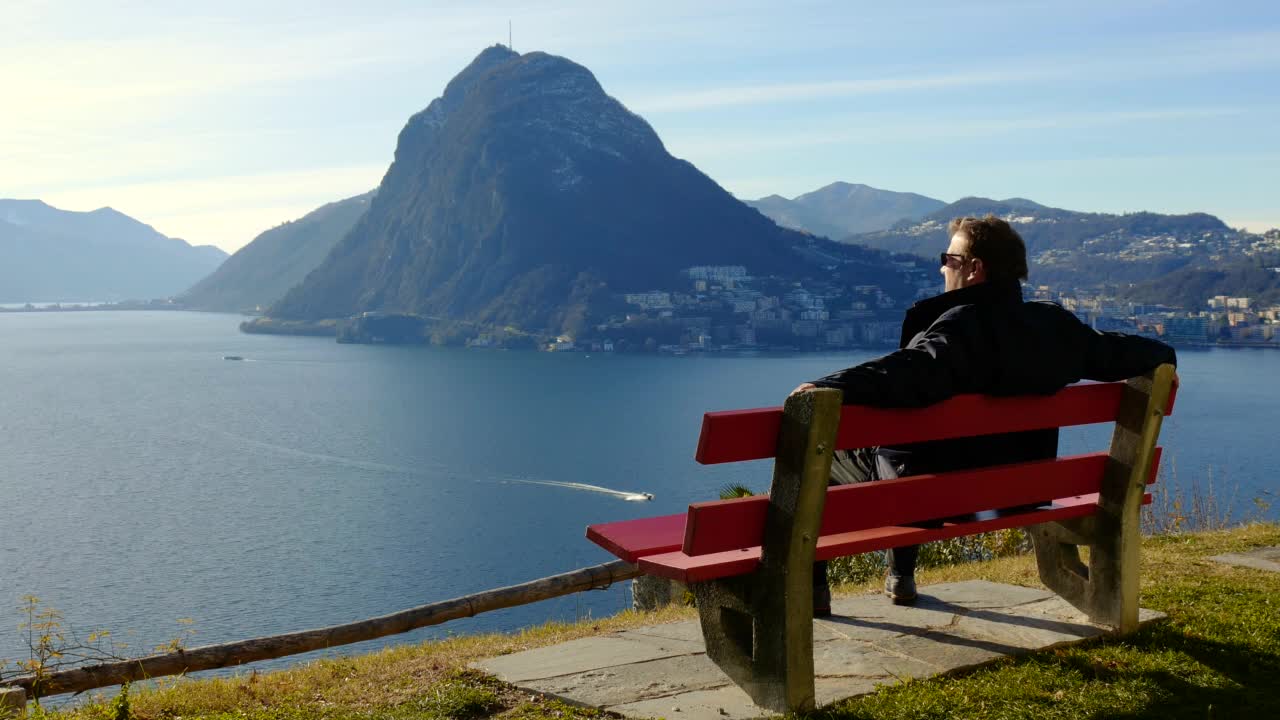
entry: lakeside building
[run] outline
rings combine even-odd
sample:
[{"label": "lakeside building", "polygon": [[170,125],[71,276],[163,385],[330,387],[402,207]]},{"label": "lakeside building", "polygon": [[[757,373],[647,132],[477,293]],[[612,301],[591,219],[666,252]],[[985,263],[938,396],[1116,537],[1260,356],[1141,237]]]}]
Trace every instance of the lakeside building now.
[{"label": "lakeside building", "polygon": [[727,266],[694,266],[683,271],[692,281],[717,282],[727,287],[749,279],[746,268],[738,265],[731,265]]},{"label": "lakeside building", "polygon": [[[843,349],[855,347],[889,348],[898,345],[903,307],[920,297],[936,295],[941,289],[932,269],[922,261],[900,268],[901,276],[884,285],[864,283],[848,285],[822,280],[799,282],[773,277],[751,277],[743,266],[697,266],[681,271],[690,284],[683,288],[656,289],[622,296],[632,310],[597,326],[597,332],[611,336],[610,347],[684,352],[729,349]],[[1097,291],[1040,285],[1023,285],[1024,299],[1056,302],[1099,331],[1117,331],[1158,338],[1175,345],[1209,345],[1214,344],[1280,347],[1280,306],[1261,306],[1254,297],[1221,295],[1211,298],[1203,309],[1187,309],[1160,304],[1127,302]],[[557,349],[568,349],[564,343],[555,343]],[[575,347],[585,350],[584,338]]]},{"label": "lakeside building", "polygon": [[625,302],[646,309],[668,309],[672,307],[672,296],[670,292],[654,290],[649,292],[625,294],[624,298]]}]

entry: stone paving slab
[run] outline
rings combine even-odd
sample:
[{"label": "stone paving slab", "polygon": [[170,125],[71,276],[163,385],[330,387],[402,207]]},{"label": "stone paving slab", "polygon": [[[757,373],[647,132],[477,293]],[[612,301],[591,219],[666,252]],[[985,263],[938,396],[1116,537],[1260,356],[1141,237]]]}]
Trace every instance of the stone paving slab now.
[{"label": "stone paving slab", "polygon": [[[1105,633],[1105,629],[1090,624],[1082,614],[1047,590],[976,581],[922,586],[917,606],[894,606],[879,594],[833,599],[833,617],[815,621],[815,690],[819,705],[873,692],[877,687],[981,665],[1001,657],[1076,642]],[[773,714],[758,707],[706,657],[698,622],[686,621],[633,629],[485,660],[473,665],[522,688],[633,717],[661,717],[684,720],[744,720]],[[1142,610],[1139,621],[1145,623],[1163,617],[1162,613]]]},{"label": "stone paving slab", "polygon": [[[702,652],[703,640],[701,628],[698,620],[689,620],[661,625],[644,627],[615,633],[619,637],[639,639],[644,638],[663,638],[671,640],[677,640],[695,643],[698,651]],[[815,624],[814,633],[815,642],[848,638],[839,629],[821,621]]]},{"label": "stone paving slab", "polygon": [[1264,547],[1245,553],[1231,553],[1211,557],[1210,559],[1227,564],[1274,572],[1280,572],[1280,547]]},{"label": "stone paving slab", "polygon": [[560,644],[497,657],[484,661],[483,668],[509,682],[518,684],[549,678],[593,672],[606,668],[650,661],[682,655],[706,654],[701,639],[697,643],[636,635],[622,637],[620,633],[577,639]]},{"label": "stone paving slab", "polygon": [[728,684],[728,680],[720,670],[703,652],[699,654],[670,657],[645,662],[614,666],[536,681],[537,691],[571,700],[575,703],[598,707],[616,705],[620,699],[660,698],[701,690],[720,688]]}]

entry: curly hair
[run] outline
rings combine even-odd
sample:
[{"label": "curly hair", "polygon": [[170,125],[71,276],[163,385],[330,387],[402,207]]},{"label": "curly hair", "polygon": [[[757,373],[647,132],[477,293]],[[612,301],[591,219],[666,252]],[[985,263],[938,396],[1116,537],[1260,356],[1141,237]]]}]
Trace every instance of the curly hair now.
[{"label": "curly hair", "polygon": [[989,213],[984,218],[958,217],[950,221],[948,228],[948,236],[962,232],[969,241],[968,253],[982,260],[989,281],[1012,280],[1026,280],[1028,275],[1025,242],[1008,222]]}]

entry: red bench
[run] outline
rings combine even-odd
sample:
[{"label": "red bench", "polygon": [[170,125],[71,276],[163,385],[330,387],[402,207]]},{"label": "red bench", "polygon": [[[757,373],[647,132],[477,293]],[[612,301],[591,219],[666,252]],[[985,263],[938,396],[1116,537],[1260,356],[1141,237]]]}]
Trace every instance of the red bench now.
[{"label": "red bench", "polygon": [[[774,477],[770,495],[692,504],[687,513],[589,526],[587,537],[647,573],[690,583],[699,609],[708,655],[762,707],[783,712],[813,708],[812,621],[812,561],[1015,527],[1030,527],[1042,582],[1099,623],[1124,633],[1137,628],[1139,507],[1151,499],[1144,486],[1154,481],[1160,452],[1155,445],[1163,416],[1173,411],[1175,369],[1167,365],[1127,382],[1076,385],[1046,397],[959,396],[924,409],[881,409],[841,405],[839,390],[816,390],[789,397],[785,407],[705,414],[696,458],[704,464],[775,458]],[[832,451],[1114,421],[1112,443],[1108,452],[828,488]],[[1032,504],[1050,498],[1053,503],[1011,512],[982,512]],[[1078,545],[1091,547],[1088,566],[1080,560]]]}]

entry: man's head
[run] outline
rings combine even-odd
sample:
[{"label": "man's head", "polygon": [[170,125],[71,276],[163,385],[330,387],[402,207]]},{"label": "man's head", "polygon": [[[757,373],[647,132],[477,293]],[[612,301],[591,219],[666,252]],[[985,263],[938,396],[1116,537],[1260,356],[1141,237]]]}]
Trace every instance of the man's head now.
[{"label": "man's head", "polygon": [[945,278],[945,290],[949,291],[989,281],[1026,280],[1027,272],[1025,245],[1020,235],[1005,221],[990,214],[983,218],[963,217],[953,219],[948,226],[950,241],[948,248],[942,255],[940,271]]}]

